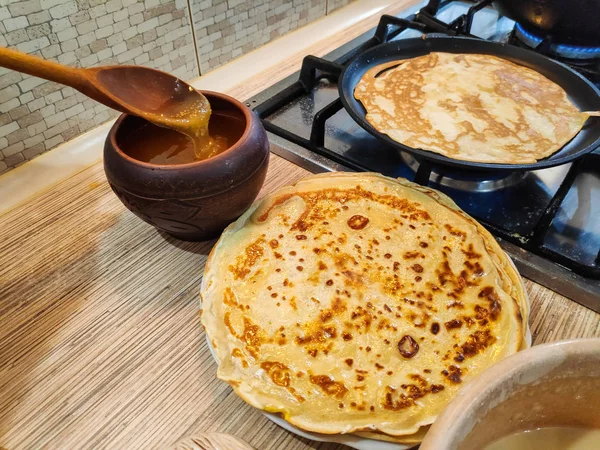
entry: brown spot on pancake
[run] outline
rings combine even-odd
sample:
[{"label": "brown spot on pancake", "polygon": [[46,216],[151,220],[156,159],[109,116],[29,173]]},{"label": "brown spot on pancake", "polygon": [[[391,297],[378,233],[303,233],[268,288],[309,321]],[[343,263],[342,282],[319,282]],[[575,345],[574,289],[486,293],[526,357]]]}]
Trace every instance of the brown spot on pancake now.
[{"label": "brown spot on pancake", "polygon": [[283,364],[278,362],[265,361],[261,363],[261,368],[266,372],[269,377],[276,385],[284,387],[289,387],[291,378],[289,368]]},{"label": "brown spot on pancake", "polygon": [[320,312],[320,319],[322,322],[326,322],[330,320],[333,316],[333,313],[329,310],[324,310]]},{"label": "brown spot on pancake", "polygon": [[354,361],[352,360],[354,359],[348,358],[346,360],[345,358],[345,363],[350,367],[352,367]]},{"label": "brown spot on pancake", "polygon": [[472,243],[469,243],[466,250],[462,249],[462,253],[470,260],[475,259],[479,259],[483,256],[482,255],[474,250],[474,247]]},{"label": "brown spot on pancake", "polygon": [[412,375],[411,378],[415,380],[416,384],[403,384],[401,387],[405,392],[398,392],[398,389],[390,386],[386,386],[384,399],[381,403],[382,407],[388,410],[397,411],[405,409],[415,405],[417,400],[431,393],[434,394],[444,390],[444,385],[429,384],[423,378],[417,375]]},{"label": "brown spot on pancake", "polygon": [[231,288],[227,287],[224,291],[224,296],[223,303],[230,306],[238,306],[237,299],[236,301],[235,295],[231,289]]},{"label": "brown spot on pancake", "polygon": [[467,237],[467,233],[463,231],[453,227],[453,226],[449,224],[445,224],[444,226],[449,233],[454,236],[460,237],[463,242]]},{"label": "brown spot on pancake", "polygon": [[404,259],[407,260],[418,258],[425,258],[425,256],[423,253],[416,251],[408,251],[410,252],[405,252],[403,256]]},{"label": "brown spot on pancake", "polygon": [[432,334],[437,335],[440,329],[440,327],[439,323],[435,322],[431,325],[431,326],[430,330]]},{"label": "brown spot on pancake", "polygon": [[412,270],[418,273],[422,273],[424,269],[423,268],[420,264],[415,264],[411,267],[412,269]]},{"label": "brown spot on pancake", "polygon": [[479,262],[471,263],[470,261],[466,261],[463,263],[467,268],[472,273],[474,277],[478,278],[484,276],[485,272],[482,266],[481,266]]},{"label": "brown spot on pancake", "polygon": [[295,340],[296,344],[300,345],[324,343],[329,339],[335,339],[337,336],[337,331],[335,326],[326,326],[318,325],[315,330],[309,333],[302,336],[296,336]]},{"label": "brown spot on pancake", "polygon": [[461,320],[457,319],[454,319],[449,321],[444,324],[447,330],[455,329],[460,328],[462,327],[463,323]]},{"label": "brown spot on pancake", "polygon": [[307,238],[307,236],[305,235],[296,235],[296,239],[299,240],[306,240]]},{"label": "brown spot on pancake", "polygon": [[454,365],[450,365],[447,370],[443,370],[442,373],[444,376],[454,384],[458,384],[462,382],[461,376],[462,374],[462,370],[458,367]]},{"label": "brown spot on pancake", "polygon": [[291,230],[296,230],[304,232],[308,230],[309,228],[309,226],[304,220],[300,219],[291,227]]},{"label": "brown spot on pancake", "polygon": [[265,340],[262,332],[259,326],[253,324],[251,320],[246,317],[243,318],[244,329],[242,333],[238,333],[232,325],[230,318],[231,316],[229,312],[224,313],[224,323],[232,335],[246,344],[246,351],[251,354],[255,359],[258,355],[258,350]]},{"label": "brown spot on pancake", "polygon": [[460,362],[467,358],[473,357],[482,352],[491,345],[496,342],[496,338],[490,334],[490,330],[485,330],[481,331],[477,331],[470,335],[465,343],[460,346],[455,359],[456,361]]},{"label": "brown spot on pancake", "polygon": [[481,321],[485,320],[487,324],[487,319],[489,315],[489,311],[485,308],[478,305],[476,305],[474,309],[475,309],[475,318],[480,321]]},{"label": "brown spot on pancake", "polygon": [[244,329],[243,333],[242,338],[245,342],[247,346],[247,350],[256,358],[258,354],[256,350],[262,345],[263,341],[262,333],[260,331],[260,327],[252,323],[250,319],[244,317]]},{"label": "brown spot on pancake", "polygon": [[269,246],[273,249],[278,248],[279,244],[279,243],[276,239],[272,239],[274,240],[269,241]]},{"label": "brown spot on pancake", "polygon": [[331,376],[327,375],[310,375],[310,382],[320,387],[322,391],[326,394],[334,397],[338,399],[343,399],[346,394],[348,390],[345,385],[341,382],[335,381]]},{"label": "brown spot on pancake", "polygon": [[447,282],[453,282],[455,277],[455,276],[451,268],[447,259],[443,260],[437,270],[436,268],[436,276],[437,274],[439,284],[442,286],[446,285]]},{"label": "brown spot on pancake", "polygon": [[489,315],[492,320],[497,320],[501,312],[501,303],[500,299],[491,285],[482,289],[478,295],[479,298],[485,298],[489,303]]},{"label": "brown spot on pancake", "polygon": [[459,309],[464,309],[464,305],[462,302],[455,300],[446,304],[446,309],[458,308]]},{"label": "brown spot on pancake", "polygon": [[367,217],[360,215],[355,215],[348,219],[347,223],[349,227],[355,230],[360,230],[365,228],[369,222],[369,220]]},{"label": "brown spot on pancake", "polygon": [[243,279],[250,273],[251,269],[264,254],[264,250],[261,244],[265,242],[263,238],[259,238],[254,242],[246,247],[244,255],[238,255],[236,258],[236,265],[230,265],[228,269],[234,275],[234,279]]},{"label": "brown spot on pancake", "polygon": [[398,343],[398,348],[401,355],[405,358],[411,358],[415,356],[419,350],[419,346],[417,342],[409,335],[405,335]]}]

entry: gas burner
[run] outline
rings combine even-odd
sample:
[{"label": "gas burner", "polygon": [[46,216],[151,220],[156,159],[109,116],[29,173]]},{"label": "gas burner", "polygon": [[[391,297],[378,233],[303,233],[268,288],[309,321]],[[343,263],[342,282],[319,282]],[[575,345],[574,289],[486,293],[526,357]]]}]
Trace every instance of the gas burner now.
[{"label": "gas burner", "polygon": [[554,44],[548,39],[544,39],[531,33],[523,28],[520,24],[516,23],[514,33],[515,37],[527,46],[534,49],[539,50],[543,53],[547,53],[556,56],[573,60],[587,60],[600,59],[600,47],[593,47],[575,46],[563,44]]},{"label": "gas burner", "polygon": [[[522,181],[528,172],[521,171],[515,172],[511,172],[507,175],[500,175],[490,171],[478,172],[454,170],[450,168],[443,170],[439,168],[433,168],[429,178],[430,183],[439,185],[462,191],[484,193],[491,192],[507,188],[515,185]],[[419,167],[419,163],[414,157],[407,153],[402,152],[401,157],[403,161],[412,171],[416,173]]]}]

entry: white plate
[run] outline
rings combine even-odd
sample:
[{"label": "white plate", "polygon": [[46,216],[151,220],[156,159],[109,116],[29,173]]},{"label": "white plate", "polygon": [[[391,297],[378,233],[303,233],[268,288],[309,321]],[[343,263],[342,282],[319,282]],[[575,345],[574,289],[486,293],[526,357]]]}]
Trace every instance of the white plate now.
[{"label": "white plate", "polygon": [[[413,448],[414,446],[403,444],[386,442],[357,436],[349,434],[338,434],[330,435],[310,432],[299,429],[288,422],[279,415],[271,413],[263,412],[266,417],[273,422],[288,431],[304,438],[320,442],[325,442],[340,443],[358,450],[407,450]],[[525,339],[521,347],[521,350],[531,347],[532,342],[532,337],[528,321]],[[205,335],[207,344],[212,356],[219,365],[219,361],[215,354],[214,349],[207,335]],[[525,297],[525,301],[529,304],[529,299],[523,284],[523,290]],[[514,269],[518,272],[511,258],[507,255]]]}]

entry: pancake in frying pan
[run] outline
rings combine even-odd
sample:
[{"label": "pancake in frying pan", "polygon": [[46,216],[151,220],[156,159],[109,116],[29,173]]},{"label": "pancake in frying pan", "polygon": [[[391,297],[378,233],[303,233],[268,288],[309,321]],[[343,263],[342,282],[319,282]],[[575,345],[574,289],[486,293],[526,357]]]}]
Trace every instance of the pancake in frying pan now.
[{"label": "pancake in frying pan", "polygon": [[376,130],[409,147],[432,151],[454,159],[484,163],[515,164],[533,163],[558,151],[580,131],[587,117],[574,106],[562,88],[536,71],[490,55],[476,54],[459,54],[434,52],[424,56],[387,63],[373,68],[366,72],[356,87],[354,95],[363,105],[367,112],[366,119]]},{"label": "pancake in frying pan", "polygon": [[218,377],[230,384],[238,395],[255,407],[282,414],[287,421],[305,430],[329,434],[367,431],[371,437],[400,436],[415,440],[422,427],[429,425],[464,383],[495,362],[519,350],[525,334],[528,309],[520,277],[491,235],[443,194],[411,183],[369,173],[337,173],[309,177],[254,204],[239,220],[227,228],[209,256],[202,284],[203,324],[219,361]]}]

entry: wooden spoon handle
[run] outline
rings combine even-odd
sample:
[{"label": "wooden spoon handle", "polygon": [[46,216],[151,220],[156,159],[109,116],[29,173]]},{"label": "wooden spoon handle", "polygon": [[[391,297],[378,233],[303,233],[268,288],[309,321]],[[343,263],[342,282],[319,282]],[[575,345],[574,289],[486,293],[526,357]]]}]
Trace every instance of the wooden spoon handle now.
[{"label": "wooden spoon handle", "polygon": [[95,73],[97,69],[86,69],[67,66],[10,49],[0,47],[0,66],[72,87],[89,97],[114,109],[126,112],[122,107],[114,102],[102,92],[96,88],[95,81]]},{"label": "wooden spoon handle", "polygon": [[600,111],[585,111],[581,113],[588,115],[589,116],[591,116],[600,117]]},{"label": "wooden spoon handle", "polygon": [[57,82],[77,89],[86,84],[85,69],[80,69],[62,65],[51,61],[46,60],[10,49],[0,47],[0,66],[17,71],[25,73],[48,80]]}]

